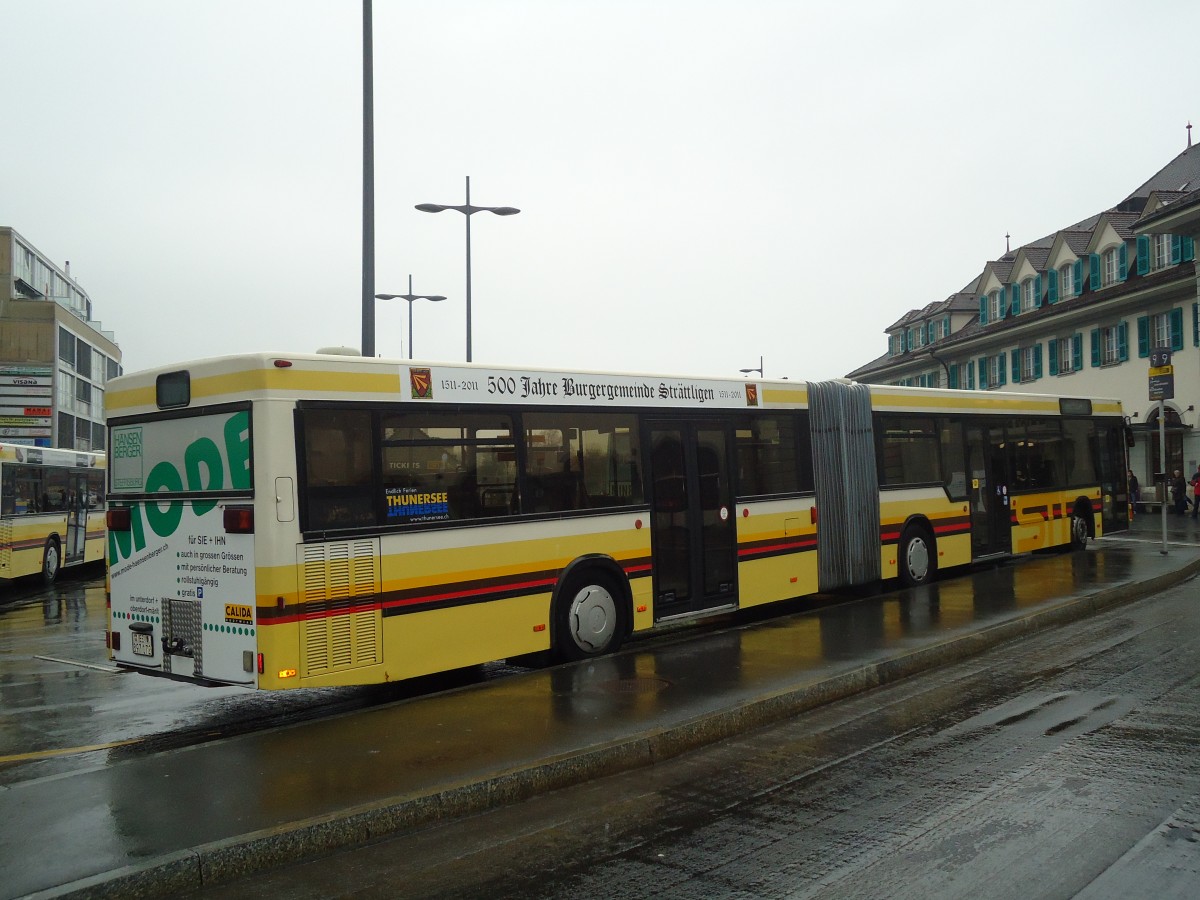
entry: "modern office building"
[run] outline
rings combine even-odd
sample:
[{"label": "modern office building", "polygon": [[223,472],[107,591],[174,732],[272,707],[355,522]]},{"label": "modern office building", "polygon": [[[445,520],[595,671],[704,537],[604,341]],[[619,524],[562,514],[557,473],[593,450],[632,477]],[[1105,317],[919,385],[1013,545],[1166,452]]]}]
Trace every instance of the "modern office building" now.
[{"label": "modern office building", "polygon": [[93,317],[92,300],[71,276],[69,262],[61,268],[11,227],[0,226],[0,442],[88,450],[105,450],[105,384],[121,371],[121,352],[111,332],[104,331]]},{"label": "modern office building", "polygon": [[1191,146],[1190,133],[1186,149],[1115,205],[990,260],[961,289],[905,314],[886,328],[889,350],[846,376],[862,382],[1119,398],[1135,435],[1130,464],[1144,487],[1151,485],[1160,467],[1159,399],[1151,399],[1150,368],[1155,351],[1170,352],[1174,395],[1162,401],[1167,470],[1194,471],[1200,456],[1200,320],[1200,288],[1197,280],[1196,243],[1200,238],[1200,147]]}]

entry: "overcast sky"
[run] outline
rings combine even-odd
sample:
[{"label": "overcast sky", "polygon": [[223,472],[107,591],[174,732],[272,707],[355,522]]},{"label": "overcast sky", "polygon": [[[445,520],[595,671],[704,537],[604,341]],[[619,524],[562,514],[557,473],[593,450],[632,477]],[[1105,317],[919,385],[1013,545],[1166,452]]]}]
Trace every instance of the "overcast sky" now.
[{"label": "overcast sky", "polygon": [[[438,293],[448,301],[414,307],[416,356],[437,362],[465,359],[465,226],[461,213],[418,213],[416,203],[462,204],[467,174],[475,205],[520,207],[519,216],[472,218],[475,362],[728,376],[764,360],[767,377],[836,378],[886,351],[884,329],[910,309],[947,298],[1004,252],[1006,231],[1015,247],[1110,207],[1185,148],[1187,120],[1200,118],[1190,46],[1200,29],[1196,0],[1008,2],[706,0],[374,0],[376,292]],[[361,341],[362,3],[354,0],[1,0],[3,113],[0,123],[0,218],[61,265],[65,260],[122,348],[126,371],[252,349],[301,352]],[[406,303],[378,301],[378,355],[407,355]]]}]

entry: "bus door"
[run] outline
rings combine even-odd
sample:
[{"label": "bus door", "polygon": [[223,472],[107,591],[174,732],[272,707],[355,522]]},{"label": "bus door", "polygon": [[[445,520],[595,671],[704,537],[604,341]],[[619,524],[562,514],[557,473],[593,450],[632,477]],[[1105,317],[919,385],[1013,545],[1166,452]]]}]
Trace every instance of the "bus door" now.
[{"label": "bus door", "polygon": [[82,561],[85,554],[88,508],[88,484],[86,472],[71,472],[68,476],[66,544],[64,551],[64,563],[70,564]]},{"label": "bus door", "polygon": [[720,423],[700,420],[663,420],[648,423],[652,496],[652,544],[656,620],[734,604],[736,600],[736,529],[730,473],[728,435]]},{"label": "bus door", "polygon": [[1002,427],[972,424],[967,427],[967,446],[970,481],[970,512],[972,535],[972,559],[1011,552],[1011,523],[1009,505],[1007,467],[1004,445],[1004,431]]}]

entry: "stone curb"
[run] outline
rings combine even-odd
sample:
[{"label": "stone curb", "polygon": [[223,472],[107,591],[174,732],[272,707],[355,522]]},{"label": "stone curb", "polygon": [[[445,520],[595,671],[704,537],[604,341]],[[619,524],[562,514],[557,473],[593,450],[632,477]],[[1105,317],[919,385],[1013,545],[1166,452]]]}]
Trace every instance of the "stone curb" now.
[{"label": "stone curb", "polygon": [[287,863],[384,838],[409,828],[472,814],[515,803],[546,792],[646,766],[912,675],[974,656],[1001,643],[1047,627],[1055,627],[1158,592],[1200,574],[1200,558],[1172,572],[1062,602],[977,631],[954,636],[938,644],[906,652],[848,671],[678,724],[546,760],[530,766],[499,773],[485,781],[467,782],[426,795],[396,797],[199,846],[31,894],[29,898],[151,898],[210,886]]}]

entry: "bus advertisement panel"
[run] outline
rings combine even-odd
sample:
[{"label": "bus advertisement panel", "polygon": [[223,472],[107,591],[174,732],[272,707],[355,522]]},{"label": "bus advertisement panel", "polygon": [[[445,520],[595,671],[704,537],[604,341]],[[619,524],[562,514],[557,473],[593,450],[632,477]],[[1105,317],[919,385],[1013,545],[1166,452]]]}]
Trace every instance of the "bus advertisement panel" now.
[{"label": "bus advertisement panel", "polygon": [[111,653],[115,661],[160,667],[164,674],[227,683],[253,684],[255,645],[254,560],[253,535],[228,526],[227,517],[237,515],[236,497],[249,501],[251,447],[247,409],[112,428],[111,497],[147,498],[121,506],[121,527],[109,531],[110,581],[120,586],[122,601],[111,613],[117,634],[128,634],[128,640],[112,640]]}]

